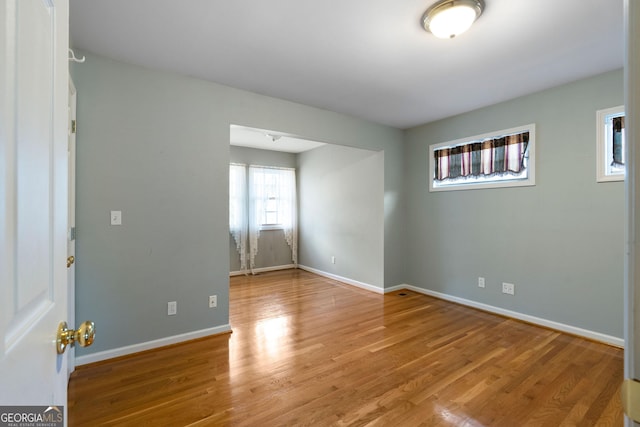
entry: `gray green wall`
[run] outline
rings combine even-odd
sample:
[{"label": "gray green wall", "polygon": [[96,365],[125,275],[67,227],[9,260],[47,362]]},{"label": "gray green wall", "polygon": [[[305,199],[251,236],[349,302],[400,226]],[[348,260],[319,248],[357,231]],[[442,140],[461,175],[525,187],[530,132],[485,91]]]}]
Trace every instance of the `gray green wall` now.
[{"label": "gray green wall", "polygon": [[[403,283],[618,337],[622,337],[623,223],[623,183],[595,183],[595,111],[623,103],[622,71],[613,72],[404,131],[330,112],[182,76],[132,66],[85,52],[87,62],[73,65],[72,72],[78,93],[76,318],[95,320],[99,337],[91,348],[78,349],[78,356],[227,325],[230,254],[228,220],[229,125],[233,124],[272,130],[327,143],[375,151],[374,155],[351,160],[356,171],[361,160],[368,174],[378,167],[385,172],[371,175],[373,186],[361,188],[375,207],[374,194],[381,180],[384,194],[373,212],[360,213],[354,208],[351,224],[340,225],[347,235],[357,215],[371,215],[372,232],[370,254],[329,254],[342,236],[336,235],[325,248],[320,240],[302,243],[301,263],[356,280],[387,288]],[[533,187],[428,193],[427,149],[429,145],[529,123],[536,123],[537,186]],[[299,161],[319,178],[345,173],[337,168],[343,160],[319,151]],[[361,256],[358,268],[331,271],[351,256]],[[109,210],[123,211],[123,226],[109,226]],[[516,296],[500,294],[501,281],[516,283]],[[166,302],[178,301],[178,315],[166,316]],[[207,308],[207,295],[218,294],[218,309]],[[487,279],[486,289],[477,288],[478,275]],[[300,232],[323,219],[305,220]],[[341,200],[360,197],[345,190]],[[328,264],[327,254],[336,256],[336,266]],[[314,188],[331,193],[320,181]],[[336,168],[320,171],[320,163]]]},{"label": "gray green wall", "polygon": [[[407,200],[407,241],[401,252],[407,257],[405,280],[410,285],[622,338],[624,227],[624,182],[596,183],[596,110],[624,104],[622,71],[616,71],[570,84],[408,130],[405,141],[405,177]],[[529,187],[428,193],[428,145],[513,127],[529,123],[536,123],[536,187]],[[515,296],[501,294],[502,281],[516,284]],[[486,289],[477,288],[478,276],[486,277]]]},{"label": "gray green wall", "polygon": [[[73,64],[73,77],[78,91],[76,319],[94,319],[98,331],[95,343],[90,347],[77,350],[80,356],[215,327],[228,325],[229,250],[228,201],[229,125],[234,124],[272,130],[323,142],[384,151],[384,285],[393,286],[405,281],[402,266],[404,244],[402,196],[403,188],[403,131],[336,113],[297,104],[190,78],[129,65],[85,52],[75,52],[88,58],[84,64]],[[115,228],[109,225],[109,210],[122,210],[123,225]],[[178,315],[167,317],[166,302],[178,301]],[[218,294],[218,309],[208,309],[207,296]]]},{"label": "gray green wall", "polygon": [[[286,242],[283,230],[262,230],[258,242],[258,253],[256,254],[255,265],[257,269],[262,268],[292,265],[292,257],[291,250]],[[297,155],[293,153],[289,153],[235,146],[230,146],[230,161],[250,165],[256,165],[295,168],[297,167]],[[230,272],[236,272],[240,271],[240,257],[237,251],[234,238],[229,233]]]},{"label": "gray green wall", "polygon": [[[333,145],[326,145],[298,155],[300,240],[299,247],[299,263],[304,266],[380,288],[384,288],[384,181],[384,153]],[[336,263],[330,262],[333,255]]]}]

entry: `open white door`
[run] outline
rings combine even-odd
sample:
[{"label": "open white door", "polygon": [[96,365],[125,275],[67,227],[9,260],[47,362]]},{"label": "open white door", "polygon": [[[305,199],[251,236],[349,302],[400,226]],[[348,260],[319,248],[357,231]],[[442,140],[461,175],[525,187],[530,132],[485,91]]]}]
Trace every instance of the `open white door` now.
[{"label": "open white door", "polygon": [[[7,405],[24,405],[67,406],[67,355],[56,353],[56,333],[60,321],[66,320],[68,300],[67,275],[67,195],[68,51],[68,0],[4,0],[0,4],[0,275],[0,414]],[[50,408],[45,415],[49,421],[59,421],[58,408]]]},{"label": "open white door", "polygon": [[625,180],[627,221],[626,232],[625,289],[625,307],[624,314],[625,330],[624,373],[627,380],[623,386],[623,403],[628,416],[625,421],[625,426],[640,426],[640,423],[632,420],[640,421],[640,368],[640,145],[640,85],[640,0],[625,0],[625,43],[626,47],[625,58],[625,134],[628,150],[627,174]]}]

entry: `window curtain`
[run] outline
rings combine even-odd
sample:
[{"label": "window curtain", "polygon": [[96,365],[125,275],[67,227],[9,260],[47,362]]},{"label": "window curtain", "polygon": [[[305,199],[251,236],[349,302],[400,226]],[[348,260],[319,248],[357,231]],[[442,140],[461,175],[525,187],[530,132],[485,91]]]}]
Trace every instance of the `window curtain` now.
[{"label": "window curtain", "polygon": [[[251,269],[255,269],[255,257],[258,252],[258,242],[261,228],[264,224],[281,226],[284,232],[285,240],[291,249],[293,262],[297,267],[298,253],[297,207],[296,194],[296,181],[294,169],[274,168],[250,165],[249,170],[249,263]],[[277,215],[277,224],[269,224],[265,215],[266,207],[275,204]]]},{"label": "window curtain", "polygon": [[282,215],[281,220],[285,239],[292,252],[292,262],[297,268],[298,260],[298,248],[297,250],[298,237],[297,216],[296,181],[295,170],[288,169],[286,170],[280,170],[280,196],[278,210]]},{"label": "window curtain", "polygon": [[264,208],[266,202],[266,198],[264,192],[264,186],[262,185],[264,178],[263,168],[257,168],[251,165],[249,168],[249,223],[249,264],[252,271],[255,267],[255,257],[258,251],[258,241],[260,233]]},{"label": "window curtain", "polygon": [[435,170],[434,179],[440,181],[465,177],[494,176],[506,174],[517,174],[525,170],[525,156],[529,138],[529,131],[517,134],[480,141],[476,141],[453,147],[442,148],[434,151],[435,161]]},{"label": "window curtain", "polygon": [[619,117],[614,117],[612,120],[613,127],[612,125],[613,134],[612,137],[613,145],[613,159],[612,166],[624,166],[624,148],[623,144],[624,138],[624,116]]},{"label": "window curtain", "polygon": [[247,199],[246,166],[241,164],[230,164],[229,186],[229,209],[230,213],[229,226],[230,231],[235,241],[237,250],[240,256],[240,267],[242,271],[247,271],[247,252],[248,224]]}]

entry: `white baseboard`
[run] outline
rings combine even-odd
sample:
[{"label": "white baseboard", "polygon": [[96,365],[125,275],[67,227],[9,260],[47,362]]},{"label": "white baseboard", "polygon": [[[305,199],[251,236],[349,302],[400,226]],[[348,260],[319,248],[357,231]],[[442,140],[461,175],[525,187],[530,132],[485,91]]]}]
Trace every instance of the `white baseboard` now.
[{"label": "white baseboard", "polygon": [[76,366],[84,365],[131,354],[143,351],[165,346],[208,336],[230,332],[231,328],[229,324],[221,326],[200,330],[141,343],[104,351],[94,353],[82,356],[76,357],[75,362]]},{"label": "white baseboard", "polygon": [[[254,273],[258,273],[288,269],[292,269],[296,268],[296,264],[289,264],[285,265],[266,267],[252,269]],[[247,274],[251,274],[251,270],[244,271],[233,271],[229,273],[229,277]]]},{"label": "white baseboard", "polygon": [[577,327],[509,310],[470,300],[438,292],[409,285],[399,285],[392,288],[385,289],[384,293],[402,289],[407,289],[412,291],[444,300],[479,309],[485,311],[520,320],[541,326],[604,343],[624,349],[624,339]]},{"label": "white baseboard", "polygon": [[298,265],[298,268],[307,271],[311,272],[318,275],[332,279],[354,286],[370,291],[382,294],[385,290],[379,287],[362,282],[340,276],[330,273],[326,272],[310,267],[302,265]]},{"label": "white baseboard", "polygon": [[407,289],[409,285],[401,284],[402,285],[397,285],[392,287],[386,288],[384,290],[384,294],[388,293],[401,290],[403,289]]}]

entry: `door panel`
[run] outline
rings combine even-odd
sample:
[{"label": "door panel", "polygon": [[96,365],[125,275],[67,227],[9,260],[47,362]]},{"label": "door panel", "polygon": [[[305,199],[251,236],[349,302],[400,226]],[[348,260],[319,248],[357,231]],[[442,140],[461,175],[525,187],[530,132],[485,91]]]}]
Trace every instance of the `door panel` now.
[{"label": "door panel", "polygon": [[28,1],[17,3],[17,17],[16,76],[16,123],[15,132],[16,150],[17,210],[16,233],[17,259],[16,278],[13,285],[15,295],[14,318],[10,328],[13,334],[22,335],[32,319],[41,316],[49,307],[53,290],[49,275],[53,262],[49,237],[51,210],[51,196],[50,179],[51,175],[50,148],[53,126],[51,107],[53,100],[53,82],[51,73],[53,68],[53,32],[52,11],[41,2]]},{"label": "door panel", "polygon": [[66,229],[67,225],[67,179],[68,7],[68,0],[4,0],[0,6],[0,120],[0,274],[0,404],[5,405],[66,405],[67,365],[66,355],[57,355],[55,342],[58,323],[67,317]]}]

